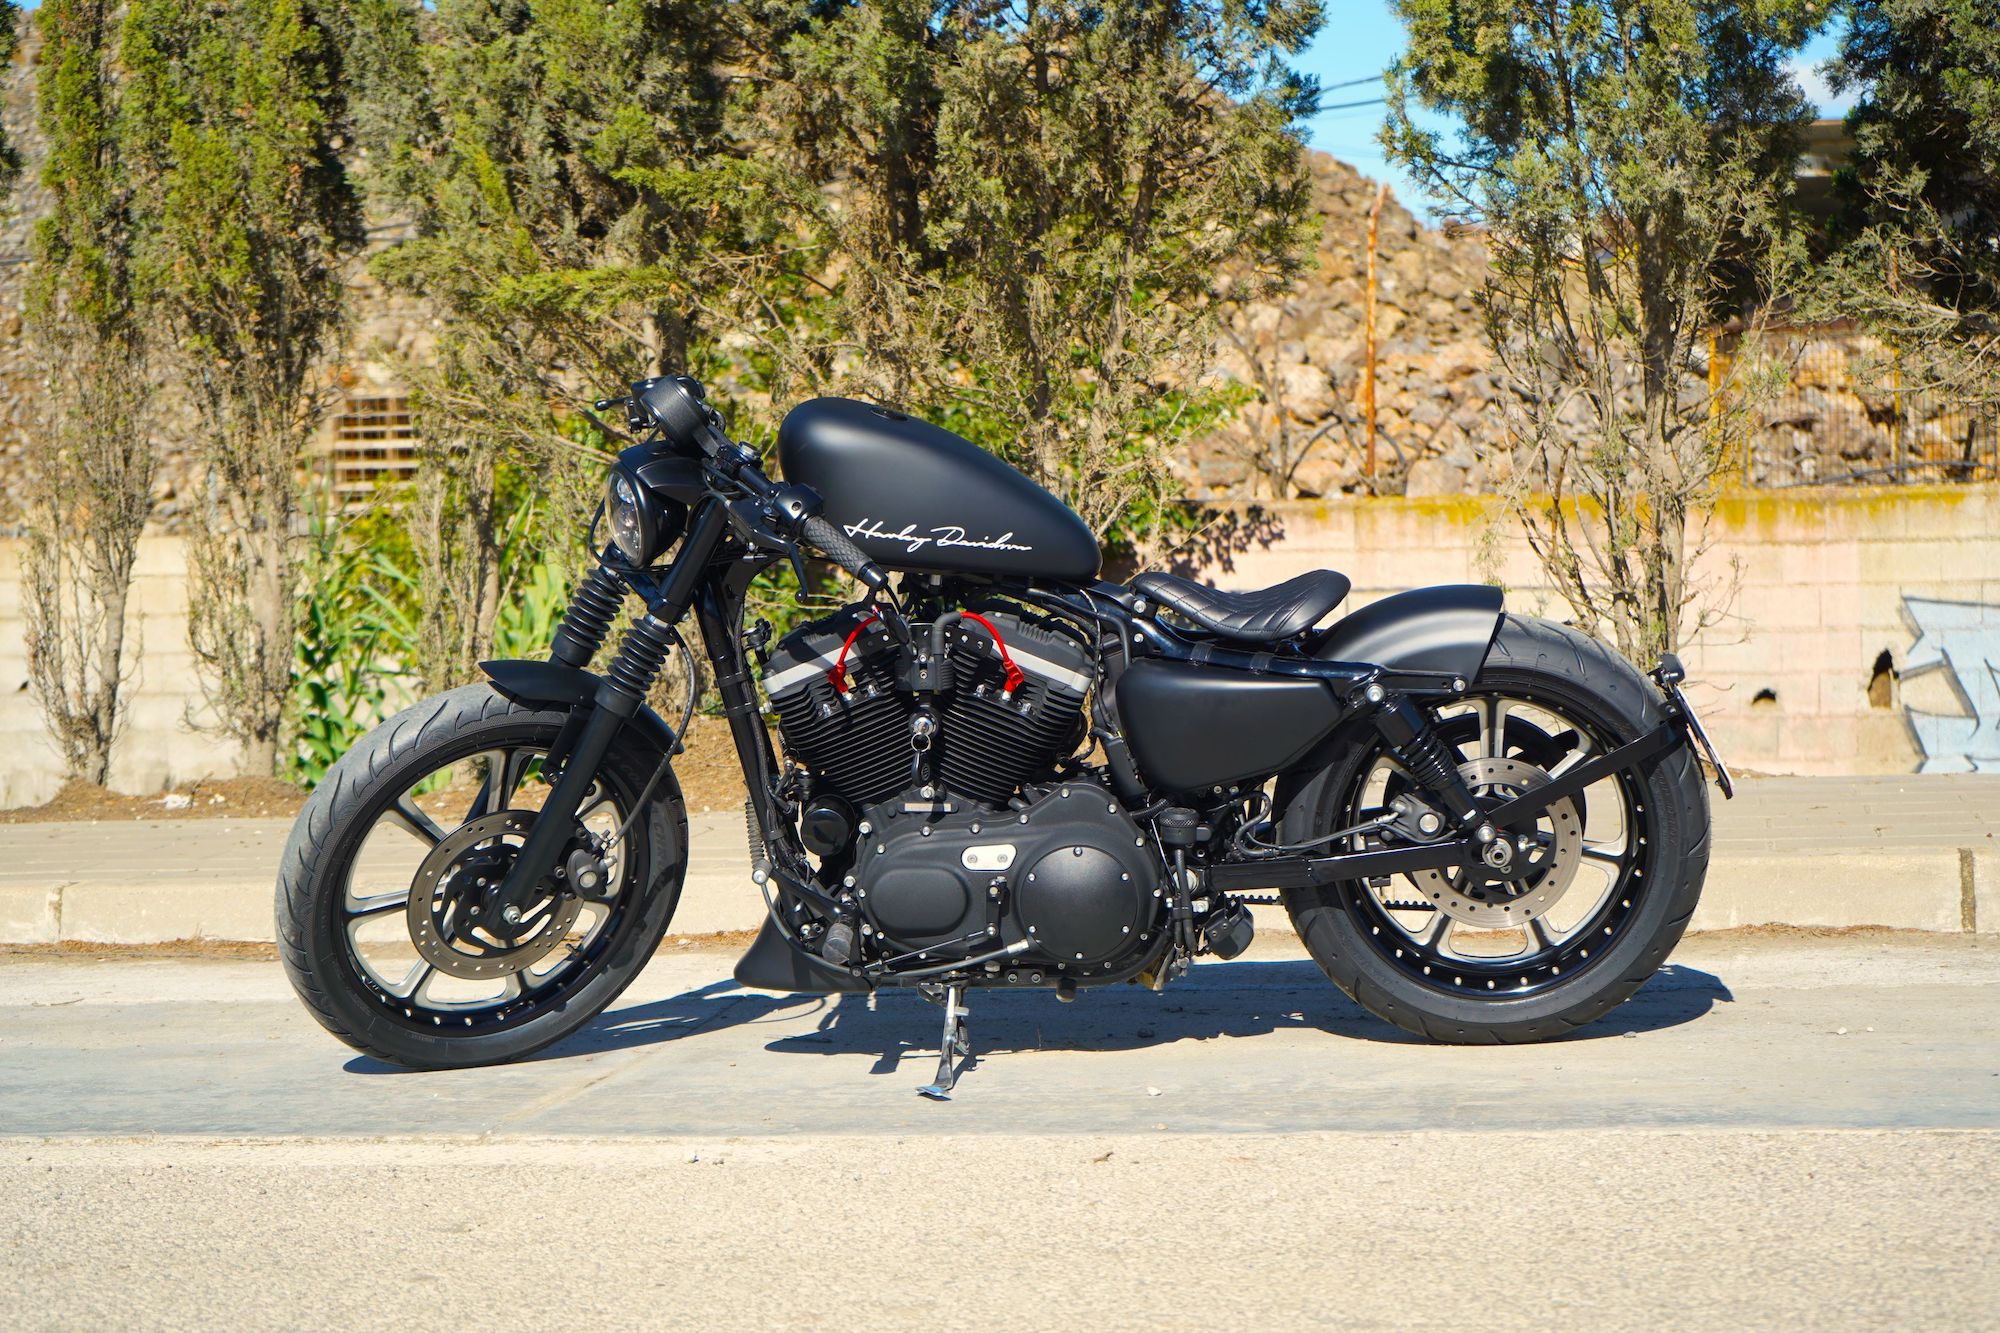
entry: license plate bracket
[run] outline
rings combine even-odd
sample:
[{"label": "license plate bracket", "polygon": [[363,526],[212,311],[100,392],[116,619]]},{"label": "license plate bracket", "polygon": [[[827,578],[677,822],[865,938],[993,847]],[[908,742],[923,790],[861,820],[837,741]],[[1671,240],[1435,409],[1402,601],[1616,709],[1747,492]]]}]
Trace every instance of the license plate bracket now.
[{"label": "license plate bracket", "polygon": [[1715,781],[1726,799],[1734,799],[1734,779],[1680,686],[1685,679],[1685,669],[1674,654],[1664,654],[1660,663],[1651,674],[1665,695],[1702,756],[1713,771]]}]

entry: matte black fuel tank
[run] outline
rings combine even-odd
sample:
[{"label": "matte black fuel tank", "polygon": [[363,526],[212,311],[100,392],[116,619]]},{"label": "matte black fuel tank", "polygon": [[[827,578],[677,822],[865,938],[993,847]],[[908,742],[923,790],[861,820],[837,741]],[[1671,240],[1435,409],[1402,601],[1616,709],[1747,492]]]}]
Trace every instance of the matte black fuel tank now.
[{"label": "matte black fuel tank", "polygon": [[1114,700],[1130,749],[1143,777],[1157,788],[1177,793],[1262,779],[1286,769],[1329,733],[1340,719],[1341,707],[1324,681],[1183,663],[1145,660],[1128,667],[1118,679]]},{"label": "matte black fuel tank", "polygon": [[988,574],[1081,582],[1096,577],[1101,562],[1097,538],[1077,515],[1054,496],[993,455],[953,433],[886,407],[840,398],[818,398],[793,407],[779,427],[779,458],[785,479],[812,487],[825,499],[825,516],[841,525],[873,559],[888,568],[926,572]]}]

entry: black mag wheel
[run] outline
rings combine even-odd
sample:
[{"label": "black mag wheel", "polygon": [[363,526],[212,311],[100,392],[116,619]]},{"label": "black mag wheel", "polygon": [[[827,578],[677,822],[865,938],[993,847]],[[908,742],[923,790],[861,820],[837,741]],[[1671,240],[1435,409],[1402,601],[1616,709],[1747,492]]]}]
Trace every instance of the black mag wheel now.
[{"label": "black mag wheel", "polygon": [[[1684,747],[1606,778],[1545,808],[1533,829],[1518,831],[1515,861],[1504,874],[1482,868],[1426,872],[1291,892],[1286,900],[1303,939],[1328,976],[1371,1011],[1413,1032],[1454,1042],[1530,1041],[1567,1034],[1623,1001],[1658,968],[1684,929],[1699,894],[1708,856],[1708,805],[1699,769]],[[1608,649],[1564,627],[1508,616],[1493,658],[1467,695],[1434,711],[1435,728],[1481,805],[1495,806],[1641,734],[1660,722],[1658,695],[1639,673]],[[1366,742],[1335,761],[1294,809],[1287,840],[1361,824],[1414,785],[1410,776],[1380,745]],[[1357,835],[1351,848],[1380,845],[1371,835]]]},{"label": "black mag wheel", "polygon": [[573,848],[626,831],[578,882],[545,892],[520,909],[499,909],[494,898],[548,790],[541,765],[566,716],[513,705],[485,686],[470,686],[420,704],[377,728],[336,765],[303,810],[285,854],[278,895],[279,936],[294,987],[318,1019],[347,1043],[387,1061],[413,1067],[456,1067],[517,1059],[577,1029],[617,996],[650,957],[676,906],[686,859],[686,819],[671,773],[660,781],[636,819],[630,817],[663,757],[628,734],[616,743],[577,814]]}]

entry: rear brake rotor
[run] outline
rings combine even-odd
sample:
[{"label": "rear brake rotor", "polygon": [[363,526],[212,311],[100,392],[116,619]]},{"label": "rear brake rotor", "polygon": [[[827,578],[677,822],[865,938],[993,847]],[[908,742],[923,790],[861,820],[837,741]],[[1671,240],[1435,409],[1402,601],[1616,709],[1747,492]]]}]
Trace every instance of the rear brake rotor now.
[{"label": "rear brake rotor", "polygon": [[442,840],[417,870],[406,915],[411,939],[422,958],[447,974],[459,978],[492,978],[520,972],[547,955],[578,917],[582,904],[575,896],[557,892],[535,901],[512,923],[493,916],[493,895],[512,865],[519,846],[507,839],[524,837],[536,815],[531,811],[504,811],[472,820]]},{"label": "rear brake rotor", "polygon": [[[1574,799],[1565,796],[1542,810],[1533,835],[1515,835],[1529,839],[1523,849],[1517,840],[1515,865],[1505,874],[1480,867],[1423,871],[1410,876],[1419,889],[1438,909],[1461,922],[1490,930],[1521,926],[1545,913],[1559,900],[1575,877],[1584,845],[1582,824]],[[1515,758],[1481,758],[1460,764],[1459,773],[1483,804],[1510,799],[1551,781],[1547,771]]]}]

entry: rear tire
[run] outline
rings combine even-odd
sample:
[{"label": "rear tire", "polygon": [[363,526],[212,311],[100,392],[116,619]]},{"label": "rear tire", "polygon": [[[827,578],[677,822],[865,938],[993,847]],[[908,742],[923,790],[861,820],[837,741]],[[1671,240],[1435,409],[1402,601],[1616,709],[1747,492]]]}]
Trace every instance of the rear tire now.
[{"label": "rear tire", "polygon": [[[371,731],[332,768],[305,804],[283,853],[276,897],[277,931],[283,963],[297,994],[320,1023],[348,1045],[389,1063],[420,1069],[462,1068],[518,1060],[574,1032],[590,1021],[625,989],[655,952],[677,906],[686,865],[687,826],[679,787],[670,772],[662,778],[620,851],[631,859],[601,947],[551,971],[546,991],[532,991],[511,1008],[467,1019],[459,1031],[416,1008],[406,1008],[370,979],[353,946],[349,882],[364,842],[402,796],[427,775],[475,754],[504,747],[545,748],[562,728],[567,712],[517,705],[481,683],[462,687],[417,704]],[[599,770],[600,779],[628,813],[664,757],[628,729],[620,734]]]},{"label": "rear tire", "polygon": [[[1393,913],[1359,880],[1290,891],[1284,897],[1295,927],[1317,964],[1342,991],[1372,1013],[1410,1032],[1445,1043],[1476,1044],[1533,1042],[1569,1035],[1622,1003],[1659,969],[1687,926],[1703,886],[1710,850],[1710,811],[1702,772],[1689,747],[1682,744],[1616,778],[1631,817],[1631,862],[1614,877],[1605,915],[1591,918],[1586,955],[1548,953],[1557,975],[1522,965],[1467,977],[1474,968],[1412,967],[1411,941],[1392,928]],[[1473,690],[1534,699],[1556,714],[1587,724],[1594,743],[1613,748],[1655,729],[1665,717],[1659,692],[1631,663],[1600,643],[1564,626],[1509,615]],[[1382,756],[1378,741],[1366,736],[1341,753],[1289,803],[1283,840],[1297,843],[1351,825],[1358,787]],[[1392,896],[1410,898],[1415,880],[1401,877]],[[1520,931],[1531,951],[1536,937]],[[1497,746],[1506,746],[1505,722]]]}]

